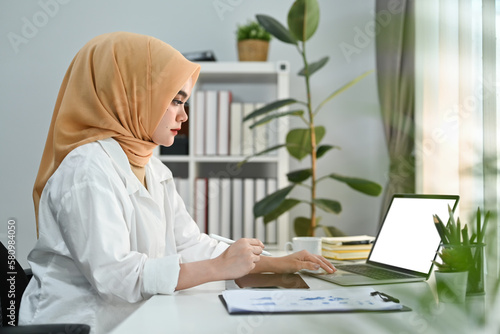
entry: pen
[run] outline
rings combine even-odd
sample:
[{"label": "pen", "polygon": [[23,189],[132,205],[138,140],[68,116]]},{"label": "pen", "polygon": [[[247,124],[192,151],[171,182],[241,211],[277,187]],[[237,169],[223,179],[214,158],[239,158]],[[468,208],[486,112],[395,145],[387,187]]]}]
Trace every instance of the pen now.
[{"label": "pen", "polygon": [[[228,244],[233,244],[235,241],[218,235],[214,234],[213,234],[208,235],[212,238],[222,242],[224,242]],[[268,256],[272,256],[272,254],[264,250],[263,250],[261,254],[262,255]]]}]

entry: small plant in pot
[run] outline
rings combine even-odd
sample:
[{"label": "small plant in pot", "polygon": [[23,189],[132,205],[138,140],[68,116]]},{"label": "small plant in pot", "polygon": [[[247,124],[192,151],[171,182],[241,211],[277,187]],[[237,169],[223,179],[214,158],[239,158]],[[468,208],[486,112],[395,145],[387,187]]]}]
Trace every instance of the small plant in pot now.
[{"label": "small plant in pot", "polygon": [[239,25],[236,34],[237,34],[238,48],[238,56],[240,61],[266,61],[269,47],[269,42],[271,39],[271,34],[264,29],[257,21],[250,21],[244,25]]},{"label": "small plant in pot", "polygon": [[441,248],[439,254],[440,261],[434,262],[438,269],[438,272],[444,273],[457,272],[465,272],[468,274],[466,288],[467,295],[480,294],[484,293],[484,238],[487,224],[490,215],[489,210],[485,215],[483,220],[480,208],[477,209],[476,218],[476,223],[471,225],[471,229],[467,224],[462,225],[459,217],[455,220],[452,209],[449,207],[449,219],[445,226],[439,216],[434,215],[434,222],[441,239]]}]

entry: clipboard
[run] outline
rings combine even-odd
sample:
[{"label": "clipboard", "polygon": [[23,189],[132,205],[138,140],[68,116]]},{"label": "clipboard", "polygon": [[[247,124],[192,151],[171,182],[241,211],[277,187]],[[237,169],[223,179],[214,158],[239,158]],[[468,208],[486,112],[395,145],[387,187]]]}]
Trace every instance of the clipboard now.
[{"label": "clipboard", "polygon": [[341,313],[364,312],[403,312],[412,311],[410,308],[395,301],[397,299],[369,288],[317,290],[299,290],[301,289],[279,290],[264,289],[254,290],[226,290],[218,297],[230,315],[247,314],[289,314],[312,313]]}]

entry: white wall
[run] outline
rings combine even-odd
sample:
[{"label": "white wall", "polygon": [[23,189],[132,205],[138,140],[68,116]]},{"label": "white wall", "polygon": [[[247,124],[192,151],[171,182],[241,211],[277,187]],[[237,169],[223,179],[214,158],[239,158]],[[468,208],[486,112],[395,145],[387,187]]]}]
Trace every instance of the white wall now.
[{"label": "white wall", "polygon": [[[84,43],[98,34],[120,30],[148,34],[162,39],[182,52],[212,49],[220,61],[236,61],[235,31],[238,23],[244,23],[258,13],[266,13],[285,23],[287,12],[293,1],[236,0],[184,1],[150,0],[145,2],[126,0],[45,0],[33,1],[3,0],[0,4],[0,87],[1,114],[0,129],[0,179],[0,240],[5,241],[7,237],[7,223],[10,218],[16,220],[17,256],[22,264],[36,239],[32,197],[32,190],[59,86],[67,67],[75,54]],[[353,176],[366,177],[383,184],[386,180],[387,156],[379,114],[375,75],[373,74],[331,102],[318,118],[318,123],[326,125],[328,130],[325,142],[341,146],[343,150],[330,153],[320,161],[319,171],[324,174],[333,171]],[[319,0],[322,16],[318,32],[309,43],[308,52],[312,61],[328,54],[331,60],[324,71],[316,73],[312,82],[313,96],[317,101],[356,76],[370,69],[375,69],[374,38],[360,32],[370,28],[374,14],[374,1],[361,1]],[[345,208],[340,216],[324,215],[323,219],[349,232],[375,234],[381,199],[362,195],[332,182],[320,190],[320,195],[339,199]],[[270,61],[286,59],[291,62],[292,74],[301,68],[301,60],[293,47],[275,40],[270,44]],[[304,99],[303,82],[293,74],[291,78],[291,95]],[[349,55],[342,51],[339,45],[356,47],[356,52]],[[292,169],[298,166],[293,160]],[[15,44],[13,38],[19,38]]]}]

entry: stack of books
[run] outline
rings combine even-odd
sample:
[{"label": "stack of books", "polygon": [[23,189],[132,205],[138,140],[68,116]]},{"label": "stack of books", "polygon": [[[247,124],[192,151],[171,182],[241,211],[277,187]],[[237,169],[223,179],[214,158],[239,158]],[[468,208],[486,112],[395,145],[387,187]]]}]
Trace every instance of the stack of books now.
[{"label": "stack of books", "polygon": [[366,235],[355,235],[357,236],[335,237],[322,237],[322,255],[326,258],[336,260],[361,260],[367,258],[372,247],[375,237]]}]

